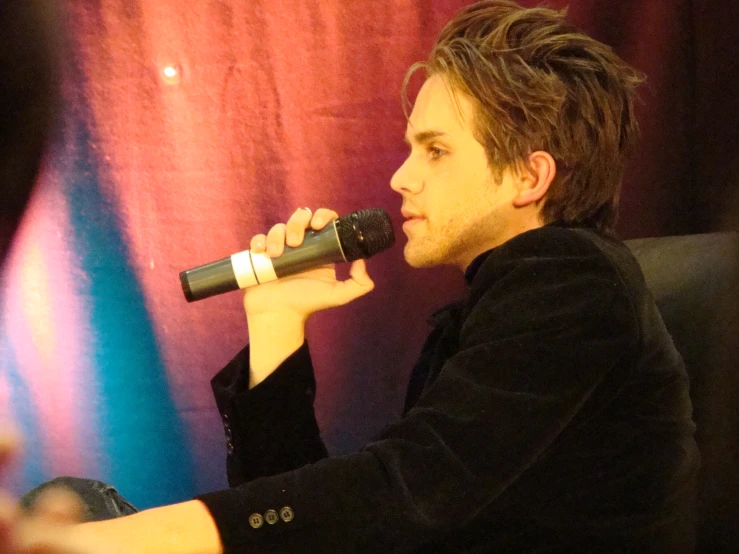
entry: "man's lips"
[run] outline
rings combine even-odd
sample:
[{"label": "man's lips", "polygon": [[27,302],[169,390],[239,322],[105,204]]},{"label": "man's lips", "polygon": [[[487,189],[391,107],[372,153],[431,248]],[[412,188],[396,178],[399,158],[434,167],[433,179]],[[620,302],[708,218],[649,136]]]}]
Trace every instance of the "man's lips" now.
[{"label": "man's lips", "polygon": [[401,212],[402,216],[407,219],[403,224],[403,230],[406,231],[425,220],[425,218],[421,214],[406,209],[402,209]]},{"label": "man's lips", "polygon": [[420,213],[416,212],[403,208],[401,211],[402,216],[407,219],[423,219],[423,217]]}]

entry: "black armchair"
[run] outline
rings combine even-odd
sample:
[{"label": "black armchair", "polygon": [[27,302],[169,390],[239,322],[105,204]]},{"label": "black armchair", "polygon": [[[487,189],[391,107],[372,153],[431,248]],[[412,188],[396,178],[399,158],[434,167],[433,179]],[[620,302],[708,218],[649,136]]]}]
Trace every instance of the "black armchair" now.
[{"label": "black armchair", "polygon": [[739,287],[738,282],[739,235],[726,233],[641,239],[626,242],[638,260],[677,348],[683,357],[690,379],[698,446],[702,456],[702,465],[699,477],[697,553],[726,554],[739,552],[739,347]]}]

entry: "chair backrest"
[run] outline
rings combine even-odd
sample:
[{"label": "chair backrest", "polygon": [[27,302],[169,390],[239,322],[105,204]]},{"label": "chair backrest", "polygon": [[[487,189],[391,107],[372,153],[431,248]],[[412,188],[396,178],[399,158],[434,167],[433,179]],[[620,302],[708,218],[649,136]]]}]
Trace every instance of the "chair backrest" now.
[{"label": "chair backrest", "polygon": [[685,362],[690,379],[694,418],[697,426],[696,438],[702,457],[698,498],[698,538],[696,552],[718,554],[739,552],[739,363],[736,338],[739,331],[739,289],[737,285],[739,249],[739,236],[731,233],[708,234],[641,239],[626,242],[640,264],[667,327]]}]

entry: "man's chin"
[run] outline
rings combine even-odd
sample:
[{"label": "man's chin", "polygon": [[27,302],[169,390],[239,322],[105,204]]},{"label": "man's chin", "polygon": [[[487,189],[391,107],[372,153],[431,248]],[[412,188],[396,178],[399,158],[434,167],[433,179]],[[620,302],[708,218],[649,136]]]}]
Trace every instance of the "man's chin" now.
[{"label": "man's chin", "polygon": [[432,256],[425,252],[422,252],[417,249],[409,248],[409,244],[406,244],[404,251],[404,259],[408,265],[414,268],[427,268],[437,266],[441,263],[438,257]]}]

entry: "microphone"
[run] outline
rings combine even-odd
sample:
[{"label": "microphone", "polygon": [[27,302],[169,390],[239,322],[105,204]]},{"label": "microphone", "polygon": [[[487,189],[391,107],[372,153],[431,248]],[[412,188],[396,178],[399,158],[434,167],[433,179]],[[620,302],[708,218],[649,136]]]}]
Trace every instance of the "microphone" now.
[{"label": "microphone", "polygon": [[351,262],[361,258],[368,258],[394,245],[395,238],[389,214],[381,209],[368,209],[354,212],[336,219],[320,231],[307,230],[303,243],[297,247],[286,246],[281,257],[271,258],[265,253],[256,254],[246,250],[224,259],[181,272],[179,276],[184,295],[188,302],[204,299],[215,295],[264,283],[331,263]]}]

